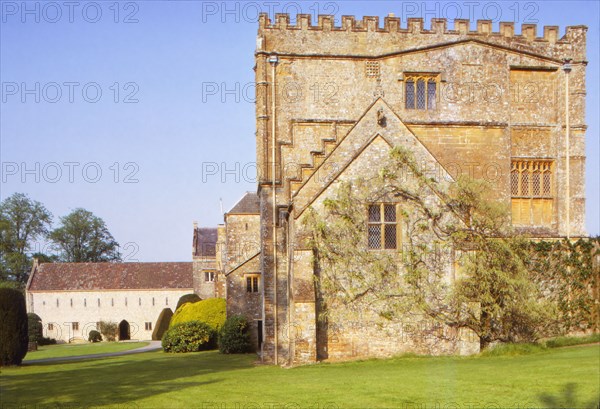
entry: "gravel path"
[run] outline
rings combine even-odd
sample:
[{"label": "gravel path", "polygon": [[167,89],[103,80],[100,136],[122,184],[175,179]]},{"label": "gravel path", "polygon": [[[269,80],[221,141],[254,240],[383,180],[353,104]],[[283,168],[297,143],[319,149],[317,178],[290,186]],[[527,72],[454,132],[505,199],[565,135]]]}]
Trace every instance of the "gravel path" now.
[{"label": "gravel path", "polygon": [[65,362],[110,357],[120,356],[140,353],[153,351],[161,349],[161,341],[151,341],[148,345],[138,348],[130,350],[117,352],[96,354],[92,354],[76,356],[66,357],[61,357],[41,359],[35,360],[23,361],[22,365],[28,365],[44,363],[48,363]]}]

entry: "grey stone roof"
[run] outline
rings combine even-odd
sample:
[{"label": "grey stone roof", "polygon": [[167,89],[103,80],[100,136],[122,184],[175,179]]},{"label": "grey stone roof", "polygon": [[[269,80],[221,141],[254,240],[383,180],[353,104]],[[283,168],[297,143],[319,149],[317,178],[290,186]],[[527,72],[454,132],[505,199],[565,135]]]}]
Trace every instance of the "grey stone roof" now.
[{"label": "grey stone roof", "polygon": [[233,207],[227,214],[260,214],[260,203],[259,198],[257,194],[252,192],[247,192]]},{"label": "grey stone roof", "polygon": [[72,291],[146,289],[182,289],[193,288],[192,262],[123,263],[107,263],[43,263],[36,267],[28,287],[28,291]]},{"label": "grey stone roof", "polygon": [[193,245],[193,257],[216,257],[216,248],[218,237],[218,232],[217,228],[197,228],[194,230]]}]

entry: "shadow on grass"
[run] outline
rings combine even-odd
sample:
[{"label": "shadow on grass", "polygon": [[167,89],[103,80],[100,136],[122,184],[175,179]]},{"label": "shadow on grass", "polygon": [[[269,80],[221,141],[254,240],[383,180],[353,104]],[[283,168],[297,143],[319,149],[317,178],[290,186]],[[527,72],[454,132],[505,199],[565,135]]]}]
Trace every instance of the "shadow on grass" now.
[{"label": "shadow on grass", "polygon": [[2,408],[41,406],[47,405],[65,407],[90,407],[104,405],[131,407],[137,407],[133,401],[155,395],[220,382],[211,375],[253,367],[253,358],[246,355],[224,356],[214,351],[183,355],[158,353],[147,353],[97,360],[81,361],[56,364],[46,364],[32,365],[3,374],[2,378]]},{"label": "shadow on grass", "polygon": [[600,395],[594,400],[587,402],[582,402],[577,397],[576,390],[578,386],[574,383],[569,383],[564,386],[561,394],[555,395],[547,393],[542,394],[538,397],[545,408],[571,408],[594,409],[600,409]]}]

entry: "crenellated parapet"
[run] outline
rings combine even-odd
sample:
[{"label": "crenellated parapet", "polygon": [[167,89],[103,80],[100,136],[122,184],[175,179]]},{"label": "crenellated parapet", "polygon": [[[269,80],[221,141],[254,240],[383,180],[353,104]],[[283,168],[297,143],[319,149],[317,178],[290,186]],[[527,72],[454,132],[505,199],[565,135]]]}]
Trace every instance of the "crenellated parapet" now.
[{"label": "crenellated parapet", "polygon": [[[568,26],[564,35],[559,37],[559,26],[544,26],[542,31],[534,24],[521,24],[521,34],[516,34],[514,22],[500,22],[498,31],[493,31],[492,20],[477,20],[476,29],[471,31],[471,22],[466,19],[455,19],[452,30],[448,28],[448,21],[444,18],[432,18],[430,28],[426,30],[423,18],[407,18],[407,25],[403,28],[401,18],[390,16],[383,18],[383,27],[378,16],[365,16],[361,19],[357,19],[353,16],[342,16],[338,26],[333,15],[319,15],[315,25],[310,14],[298,14],[295,23],[291,24],[289,14],[276,14],[273,20],[264,12],[259,18],[259,35],[276,37],[285,30],[288,41],[301,36],[336,35],[336,41],[342,41],[344,32],[348,37],[365,36],[369,39],[377,35],[377,40],[385,42],[386,38],[378,37],[377,34],[389,35],[390,41],[395,43],[397,48],[402,48],[402,40],[409,42],[417,36],[430,38],[430,42],[447,42],[472,39],[507,46],[517,44],[520,49],[528,46],[533,50],[537,50],[551,58],[559,59],[568,57],[576,61],[585,61],[585,40],[586,26]],[[287,52],[286,40],[279,44],[273,44],[283,49],[275,51]],[[384,47],[378,46],[370,49],[381,49],[381,52],[390,52]],[[341,43],[335,52],[344,53]],[[307,44],[306,53],[310,52],[311,44]]]}]

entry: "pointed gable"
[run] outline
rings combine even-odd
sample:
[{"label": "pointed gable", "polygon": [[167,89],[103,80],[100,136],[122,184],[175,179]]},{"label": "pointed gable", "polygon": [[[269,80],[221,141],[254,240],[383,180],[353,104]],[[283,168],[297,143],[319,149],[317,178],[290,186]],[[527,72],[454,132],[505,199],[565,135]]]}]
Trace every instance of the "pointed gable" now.
[{"label": "pointed gable", "polygon": [[325,159],[306,182],[301,187],[293,199],[295,212],[294,217],[298,218],[334,181],[340,179],[341,175],[347,172],[349,167],[361,157],[361,170],[367,168],[376,173],[383,162],[388,156],[391,149],[396,146],[401,146],[411,151],[418,163],[426,169],[433,171],[432,177],[441,178],[449,181],[453,179],[450,175],[430,152],[408,128],[383,99],[379,98],[370,106],[348,134]]}]

